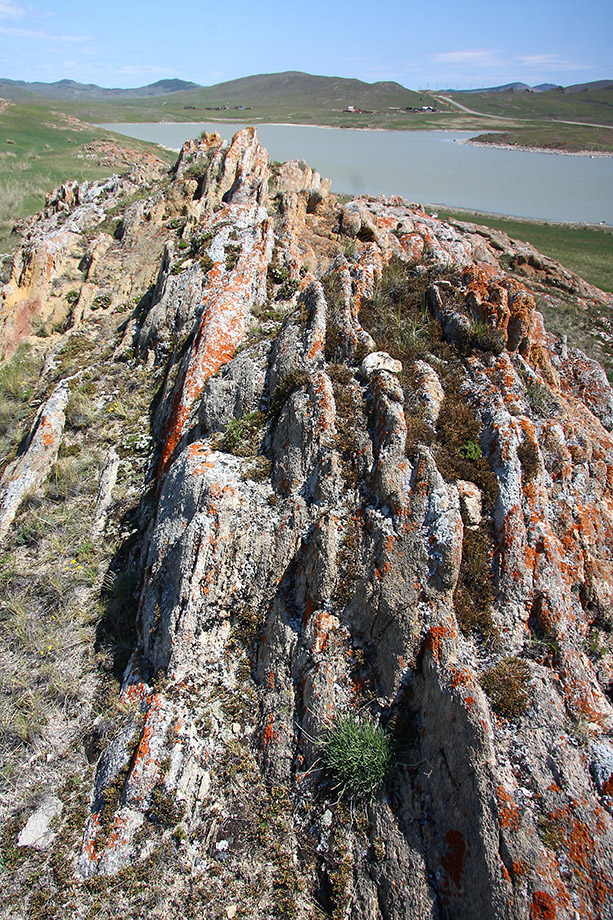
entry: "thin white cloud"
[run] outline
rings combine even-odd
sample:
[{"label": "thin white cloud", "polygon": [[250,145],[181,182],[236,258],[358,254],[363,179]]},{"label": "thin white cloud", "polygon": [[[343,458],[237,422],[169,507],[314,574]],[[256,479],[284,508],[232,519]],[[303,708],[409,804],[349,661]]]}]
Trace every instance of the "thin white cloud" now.
[{"label": "thin white cloud", "polygon": [[515,57],[515,59],[520,66],[548,69],[555,67],[561,67],[572,70],[585,70],[592,69],[591,65],[577,63],[560,58],[554,54],[535,54]]},{"label": "thin white cloud", "polygon": [[81,35],[58,34],[40,30],[32,30],[0,25],[0,33],[14,37],[60,43],[83,43],[91,41],[91,36]]},{"label": "thin white cloud", "polygon": [[10,0],[0,0],[0,19],[6,19],[17,20],[22,18],[25,14],[25,10]]},{"label": "thin white cloud", "polygon": [[499,52],[494,50],[482,50],[462,50],[438,53],[433,56],[434,63],[479,66],[489,66],[499,63]]}]

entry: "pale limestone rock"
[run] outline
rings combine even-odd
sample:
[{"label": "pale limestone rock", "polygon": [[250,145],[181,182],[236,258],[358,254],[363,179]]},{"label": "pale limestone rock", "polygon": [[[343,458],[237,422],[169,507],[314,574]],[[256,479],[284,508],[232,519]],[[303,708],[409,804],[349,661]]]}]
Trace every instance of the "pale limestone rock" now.
[{"label": "pale limestone rock", "polygon": [[43,482],[56,459],[63,434],[65,422],[65,410],[70,394],[69,387],[65,382],[61,382],[40,410],[28,437],[25,451],[7,467],[0,483],[0,542],[4,539],[24,496]]},{"label": "pale limestone rock", "polygon": [[436,371],[424,361],[416,360],[413,365],[416,381],[415,395],[420,405],[425,420],[432,426],[436,425],[444,397],[444,391]]},{"label": "pale limestone rock", "polygon": [[59,819],[63,811],[64,806],[60,799],[53,795],[47,795],[30,817],[18,836],[17,843],[18,847],[31,847],[42,850],[47,849],[52,843],[57,834],[57,830],[52,826],[54,819]]},{"label": "pale limestone rock", "polygon": [[393,359],[388,353],[379,351],[369,354],[363,361],[360,369],[362,374],[366,377],[370,377],[374,374],[380,371],[384,371],[394,374],[400,374],[402,371],[402,363],[396,359]]},{"label": "pale limestone rock", "polygon": [[109,452],[102,470],[99,483],[93,522],[91,530],[91,535],[93,540],[100,538],[104,531],[108,513],[113,497],[113,490],[116,484],[120,458],[113,446]]},{"label": "pale limestone rock", "polygon": [[458,480],[455,484],[459,494],[461,511],[463,520],[466,526],[470,528],[478,528],[481,522],[482,512],[482,498],[480,489],[474,483],[462,480]]}]

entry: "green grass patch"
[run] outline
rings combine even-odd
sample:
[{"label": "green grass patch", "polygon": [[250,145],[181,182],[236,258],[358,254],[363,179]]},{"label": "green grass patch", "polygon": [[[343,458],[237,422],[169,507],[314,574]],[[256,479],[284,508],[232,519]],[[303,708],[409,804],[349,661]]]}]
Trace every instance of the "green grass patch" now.
[{"label": "green grass patch", "polygon": [[608,127],[534,123],[529,126],[512,129],[514,130],[482,134],[471,140],[495,146],[506,145],[521,147],[538,148],[575,153],[587,151],[608,153],[613,151],[613,128]]},{"label": "green grass patch", "polygon": [[350,716],[339,716],[326,733],[321,744],[324,764],[343,793],[353,798],[371,799],[383,783],[391,768],[393,751],[391,742],[384,729],[372,720]]}]

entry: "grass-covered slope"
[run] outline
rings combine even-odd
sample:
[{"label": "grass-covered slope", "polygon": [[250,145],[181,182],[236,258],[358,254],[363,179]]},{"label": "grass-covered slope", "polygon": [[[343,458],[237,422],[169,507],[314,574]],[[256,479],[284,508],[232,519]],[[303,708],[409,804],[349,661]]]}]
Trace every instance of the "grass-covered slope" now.
[{"label": "grass-covered slope", "polygon": [[[58,108],[79,118],[95,123],[119,121],[127,122],[184,121],[219,119],[258,122],[283,121],[345,126],[393,127],[400,118],[400,127],[408,127],[411,121],[403,109],[437,105],[436,100],[428,94],[414,92],[394,82],[366,83],[360,80],[337,77],[327,77],[291,71],[277,74],[255,75],[211,86],[145,97],[130,95],[126,90],[120,95],[101,100],[99,93],[81,94],[81,98],[57,99]],[[352,113],[343,112],[349,105],[363,111]],[[445,111],[449,106],[437,104]]]},{"label": "grass-covered slope", "polygon": [[0,102],[0,252],[8,247],[12,228],[16,220],[38,211],[44,204],[46,194],[68,179],[94,179],[125,171],[141,158],[158,157],[169,163],[174,159],[174,155],[153,144],[118,136],[80,121],[55,109],[54,105],[41,100],[40,104]]},{"label": "grass-covered slope", "polygon": [[540,93],[519,93],[511,91],[497,92],[447,93],[449,97],[470,109],[485,114],[524,119],[548,119],[578,121],[585,123],[613,125],[613,88],[588,90],[578,93],[568,92],[558,88]]}]

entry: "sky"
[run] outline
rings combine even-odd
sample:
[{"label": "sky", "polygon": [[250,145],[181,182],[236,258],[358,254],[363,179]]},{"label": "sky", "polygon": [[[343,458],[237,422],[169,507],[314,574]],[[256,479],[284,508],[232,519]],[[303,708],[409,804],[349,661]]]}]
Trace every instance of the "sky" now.
[{"label": "sky", "polygon": [[105,0],[101,3],[66,0],[31,2],[24,0],[0,0],[0,77],[45,82],[67,78],[106,86],[135,87],[173,76],[207,85],[254,74],[296,70],[317,74],[357,78],[369,82],[392,79],[412,89],[476,88],[520,81],[534,86],[544,82],[565,85],[613,78],[613,3],[609,0],[516,0],[508,4],[491,0],[430,0],[418,3],[413,0],[368,0],[311,0],[303,5],[275,0],[234,0],[230,3],[188,0],[173,3],[156,0]]}]

